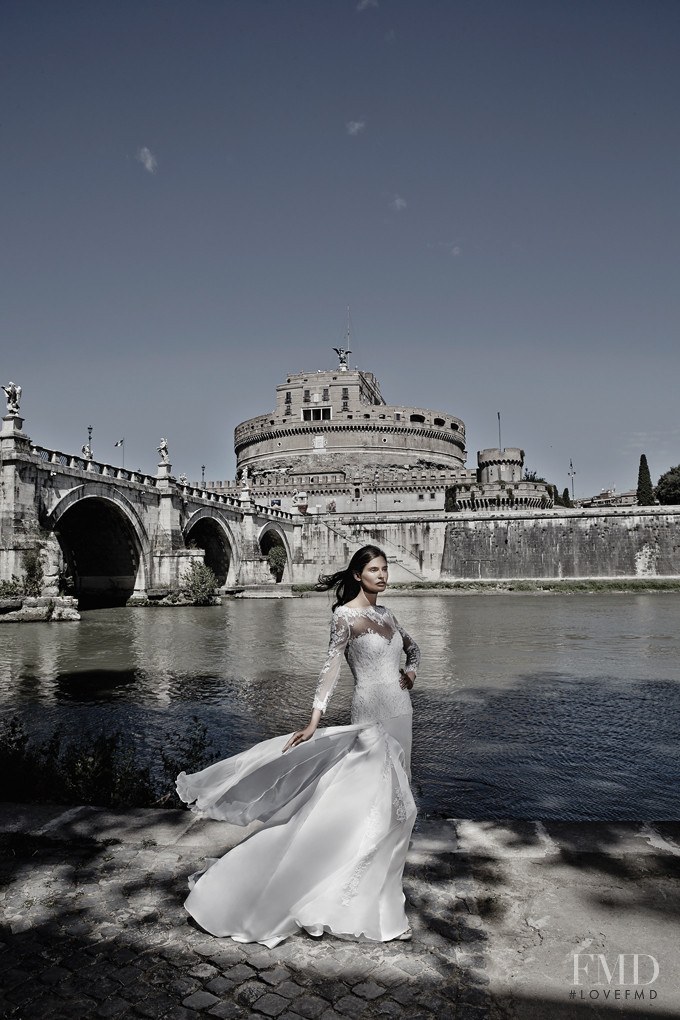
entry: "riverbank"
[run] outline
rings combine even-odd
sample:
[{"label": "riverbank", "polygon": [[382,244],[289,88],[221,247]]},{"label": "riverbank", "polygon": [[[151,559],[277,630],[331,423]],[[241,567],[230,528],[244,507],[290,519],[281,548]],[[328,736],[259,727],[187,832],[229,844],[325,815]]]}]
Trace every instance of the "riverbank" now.
[{"label": "riverbank", "polygon": [[[190,923],[182,907],[187,877],[207,856],[220,855],[251,831],[198,818],[189,812],[158,810],[109,811],[95,808],[0,804],[0,829],[2,880],[3,1015],[28,1020],[64,1017],[253,1018],[279,1017],[283,1020],[406,1017],[471,1020],[569,1020],[580,1017],[680,1017],[680,977],[676,966],[677,916],[680,905],[680,823],[626,823],[418,821],[404,872],[407,909],[415,937],[411,943],[353,943],[329,937],[294,936],[273,950],[209,937]],[[576,953],[579,984],[573,979]]]},{"label": "riverbank", "polygon": [[[386,594],[411,596],[528,593],[542,593],[587,594],[596,592],[607,593],[633,593],[680,592],[680,577],[632,578],[517,579],[445,581],[429,582],[390,583]],[[321,594],[327,597],[327,593],[317,593],[312,585],[291,585],[293,594],[304,597]]]},{"label": "riverbank", "polygon": [[78,610],[78,599],[68,596],[20,596],[0,598],[0,623],[15,622],[73,622],[81,620]]}]

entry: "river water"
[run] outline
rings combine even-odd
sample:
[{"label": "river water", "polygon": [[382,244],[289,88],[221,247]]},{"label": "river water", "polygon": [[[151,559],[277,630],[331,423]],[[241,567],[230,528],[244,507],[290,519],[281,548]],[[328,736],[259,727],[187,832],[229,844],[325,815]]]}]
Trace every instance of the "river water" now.
[{"label": "river water", "polygon": [[[667,819],[680,817],[680,768],[677,745],[680,698],[680,597],[676,594],[481,594],[390,598],[389,591],[383,600],[422,647],[421,670],[414,693],[413,787],[421,812],[459,818]],[[58,723],[73,731],[102,726],[128,730],[153,758],[168,731],[186,731],[194,715],[207,723],[218,758],[241,750],[258,740],[304,726],[309,716],[311,700],[328,641],[330,602],[324,596],[290,600],[235,600],[213,608],[120,608],[84,612],[81,624],[5,624],[0,630],[0,718],[19,715],[31,733],[43,734]],[[348,723],[352,679],[347,666],[325,719],[330,724]]]}]

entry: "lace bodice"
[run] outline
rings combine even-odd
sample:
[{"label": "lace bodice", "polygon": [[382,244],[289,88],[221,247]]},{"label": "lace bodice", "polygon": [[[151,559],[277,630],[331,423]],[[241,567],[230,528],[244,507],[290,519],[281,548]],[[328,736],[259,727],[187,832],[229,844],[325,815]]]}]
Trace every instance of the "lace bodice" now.
[{"label": "lace bodice", "polygon": [[409,692],[399,686],[401,657],[402,651],[406,652],[406,670],[416,672],[419,666],[420,656],[418,645],[399,624],[391,610],[383,606],[371,606],[356,608],[338,606],[333,615],[328,655],[319,677],[313,707],[325,712],[337,683],[344,654],[355,681],[351,718],[352,723],[373,722],[412,712]]}]

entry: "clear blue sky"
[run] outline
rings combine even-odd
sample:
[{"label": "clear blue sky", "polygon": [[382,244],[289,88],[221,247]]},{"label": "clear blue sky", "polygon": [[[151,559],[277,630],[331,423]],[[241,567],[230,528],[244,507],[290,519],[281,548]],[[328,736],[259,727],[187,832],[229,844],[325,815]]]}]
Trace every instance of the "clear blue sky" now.
[{"label": "clear blue sky", "polygon": [[504,444],[524,447],[527,463],[563,489],[572,457],[578,494],[635,486],[639,454],[646,451],[654,478],[680,459],[678,404],[680,12],[678,0],[354,0],[4,0],[0,17],[2,262],[0,375],[23,385],[22,412],[34,443],[78,451],[92,424],[96,457],[117,463],[116,439],[126,436],[126,465],[156,471],[158,438],[167,436],[174,471],[194,479],[234,477],[233,428],[240,420],[272,409],[275,386],[289,373],[333,366],[349,303],[354,329],[352,362],[378,375],[386,401],[453,412],[466,422],[470,465],[478,449],[497,444],[497,410],[502,414]]}]

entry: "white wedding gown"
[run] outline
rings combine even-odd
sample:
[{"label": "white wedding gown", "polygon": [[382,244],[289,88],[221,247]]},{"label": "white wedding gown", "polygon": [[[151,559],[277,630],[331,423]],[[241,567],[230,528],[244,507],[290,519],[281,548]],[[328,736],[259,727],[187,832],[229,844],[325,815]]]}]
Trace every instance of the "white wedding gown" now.
[{"label": "white wedding gown", "polygon": [[314,707],[325,710],[337,682],[344,652],[355,680],[350,726],[319,728],[311,739],[281,754],[291,734],[275,737],[193,775],[180,774],[176,782],[179,796],[201,815],[245,825],[258,818],[266,824],[219,860],[208,860],[206,869],[189,879],[191,889],[185,908],[206,931],[242,942],[259,942],[270,948],[301,928],[316,936],[328,931],[342,937],[387,941],[408,929],[402,887],[403,867],[416,811],[410,788],[411,696],[399,686],[401,654],[406,651],[406,669],[416,671],[419,663],[419,647],[399,625],[392,611],[381,606],[352,609],[340,605],[333,615],[329,652],[317,686]]}]

